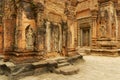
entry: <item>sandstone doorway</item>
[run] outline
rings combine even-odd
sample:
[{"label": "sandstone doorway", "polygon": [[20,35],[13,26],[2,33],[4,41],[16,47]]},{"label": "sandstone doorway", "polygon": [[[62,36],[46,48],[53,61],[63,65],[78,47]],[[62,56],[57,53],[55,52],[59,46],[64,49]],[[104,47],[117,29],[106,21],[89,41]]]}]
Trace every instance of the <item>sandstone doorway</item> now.
[{"label": "sandstone doorway", "polygon": [[81,46],[84,47],[89,47],[90,45],[90,28],[82,28],[81,31]]}]

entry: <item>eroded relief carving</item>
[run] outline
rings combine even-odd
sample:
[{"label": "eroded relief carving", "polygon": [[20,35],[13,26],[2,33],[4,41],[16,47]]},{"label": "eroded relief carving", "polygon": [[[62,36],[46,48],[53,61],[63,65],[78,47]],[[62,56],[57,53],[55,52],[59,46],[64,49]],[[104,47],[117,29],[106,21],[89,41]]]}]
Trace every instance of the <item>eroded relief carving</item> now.
[{"label": "eroded relief carving", "polygon": [[103,25],[100,27],[101,37],[105,37],[107,32],[106,30],[106,26],[104,25]]},{"label": "eroded relief carving", "polygon": [[102,38],[107,36],[108,26],[108,22],[109,16],[108,11],[103,8],[101,8],[100,21],[101,26],[100,26],[99,30],[100,34],[101,39]]},{"label": "eroded relief carving", "polygon": [[34,50],[35,39],[35,35],[33,29],[29,26],[31,25],[28,25],[25,30],[26,43],[26,48],[29,50]]},{"label": "eroded relief carving", "polygon": [[59,34],[60,36],[59,31],[59,27],[56,25],[52,25],[51,29],[52,27],[51,32],[52,41],[51,39],[52,43],[51,41],[52,50],[54,51],[58,51],[58,49],[59,45],[58,47],[59,41]]}]

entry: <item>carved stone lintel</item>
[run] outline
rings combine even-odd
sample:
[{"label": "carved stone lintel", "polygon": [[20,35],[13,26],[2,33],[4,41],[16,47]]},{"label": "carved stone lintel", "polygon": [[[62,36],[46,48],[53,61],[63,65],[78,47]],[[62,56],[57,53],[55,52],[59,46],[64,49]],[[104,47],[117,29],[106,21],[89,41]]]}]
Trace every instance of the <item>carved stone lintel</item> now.
[{"label": "carved stone lintel", "polygon": [[91,13],[93,18],[97,18],[98,14],[98,11],[96,10],[92,10]]}]

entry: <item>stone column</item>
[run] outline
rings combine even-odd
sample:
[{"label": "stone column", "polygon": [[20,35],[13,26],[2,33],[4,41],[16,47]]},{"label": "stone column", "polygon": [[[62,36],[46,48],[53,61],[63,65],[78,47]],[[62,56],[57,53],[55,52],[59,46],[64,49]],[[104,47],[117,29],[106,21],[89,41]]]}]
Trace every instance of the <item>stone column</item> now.
[{"label": "stone column", "polygon": [[91,26],[91,33],[92,31],[91,35],[92,33],[91,37],[92,37],[91,45],[94,49],[97,45],[96,46],[97,34],[97,29],[96,18],[93,18],[90,26]]},{"label": "stone column", "polygon": [[78,20],[77,33],[78,38],[77,36],[78,42],[78,47],[80,47],[81,41],[81,32],[80,25],[80,21]]},{"label": "stone column", "polygon": [[120,40],[120,16],[118,16],[118,40]]},{"label": "stone column", "polygon": [[118,21],[118,31],[117,29],[118,33],[117,39],[118,43],[118,48],[120,48],[120,12],[119,10]]},{"label": "stone column", "polygon": [[47,52],[51,52],[51,45],[50,47],[51,43],[50,44],[51,40],[51,33],[50,22],[48,20],[46,23],[46,46],[47,50],[46,48]]},{"label": "stone column", "polygon": [[108,31],[109,33],[108,34],[109,38],[112,38],[112,24],[111,26],[112,22],[111,24],[112,17],[111,12],[108,12],[109,17],[108,22],[108,26],[105,27],[108,27]]},{"label": "stone column", "polygon": [[62,47],[62,28],[60,24],[58,24],[59,28],[59,50],[61,53]]},{"label": "stone column", "polygon": [[119,29],[118,31],[119,27],[119,26],[117,14],[115,11],[115,26],[116,24],[115,33],[116,34],[115,36],[116,40],[115,38],[116,42],[118,39],[118,35]]},{"label": "stone column", "polygon": [[14,49],[14,37],[16,22],[15,13],[14,2],[10,0],[5,0],[4,3],[5,1],[4,8],[3,22],[3,24],[4,30],[3,28],[4,32],[4,51],[7,52],[15,50]]}]

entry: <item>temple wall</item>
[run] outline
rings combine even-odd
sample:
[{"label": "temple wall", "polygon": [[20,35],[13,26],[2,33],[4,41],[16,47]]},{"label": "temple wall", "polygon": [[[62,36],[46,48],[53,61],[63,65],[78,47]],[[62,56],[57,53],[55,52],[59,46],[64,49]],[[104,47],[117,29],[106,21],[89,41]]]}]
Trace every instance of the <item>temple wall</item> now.
[{"label": "temple wall", "polygon": [[15,50],[14,49],[14,41],[15,37],[14,39],[15,31],[15,20],[13,19],[8,19],[4,20],[4,51],[8,51],[6,52],[11,51]]},{"label": "temple wall", "polygon": [[3,10],[2,5],[3,7],[3,2],[4,1],[0,0],[1,4],[0,2],[0,55],[3,51],[3,30],[2,21],[2,17],[3,13],[2,15]]},{"label": "temple wall", "polygon": [[15,11],[13,3],[13,1],[9,0],[5,0],[4,2],[3,11],[4,9],[4,14],[2,18],[3,18],[2,21],[3,19],[3,24],[4,30],[3,28],[4,32],[4,38],[3,36],[4,40],[4,50],[5,52],[14,51],[14,44],[15,40],[14,42],[15,38],[14,36],[15,34],[15,30],[16,24],[15,13],[14,15]]},{"label": "temple wall", "polygon": [[[17,10],[15,10],[15,6],[11,6],[13,2],[11,3],[10,4],[11,0],[6,0],[5,7],[4,12],[5,10],[5,14],[3,18],[4,36],[4,43],[1,42],[3,42],[1,38],[2,34],[2,28],[0,28],[0,45],[1,43],[0,50],[1,50],[3,44],[5,52],[6,51],[11,51],[26,52],[39,51],[56,52],[61,52],[63,47],[71,48],[75,48],[81,45],[82,41],[84,43],[89,42],[87,46],[86,44],[85,47],[88,46],[91,48],[99,48],[99,43],[105,42],[106,44],[107,40],[105,41],[102,39],[105,38],[107,39],[110,38],[111,41],[115,41],[116,39],[120,40],[120,21],[119,17],[117,20],[116,9],[113,4],[115,4],[114,3],[110,1],[106,3],[102,3],[101,1],[95,0],[33,0],[33,3],[28,0],[21,1],[22,5],[22,7],[20,3],[17,3],[16,8],[17,6]],[[84,38],[85,40],[81,39]]]},{"label": "temple wall", "polygon": [[86,17],[90,17],[91,15],[91,13],[89,9],[79,12],[77,12],[76,17],[78,19],[85,18]]},{"label": "temple wall", "polygon": [[[88,3],[91,1],[86,0],[82,0],[81,2],[80,0],[77,6],[76,11],[82,11],[90,8],[90,4]],[[86,4],[87,4],[87,5],[86,6]]]},{"label": "temple wall", "polygon": [[[17,45],[17,48],[16,51],[33,51],[34,49],[27,49],[26,30],[29,25],[30,27],[33,30],[33,33],[31,33],[31,35],[34,33],[34,34],[36,33],[36,24],[34,19],[31,20],[31,19],[29,19],[26,16],[24,12],[22,12],[22,20],[21,20],[21,26],[18,27],[17,30],[20,31],[18,32],[19,35],[16,35],[17,37],[16,39],[17,40],[17,44],[16,45]],[[35,35],[34,35],[35,36]],[[34,38],[35,38],[35,37]]]},{"label": "temple wall", "polygon": [[0,26],[0,55],[3,51],[3,29],[1,23]]},{"label": "temple wall", "polygon": [[75,38],[74,34],[75,36],[74,32],[75,22],[71,21],[68,21],[69,30],[67,31],[69,32],[68,35],[68,48],[74,48],[74,36]]},{"label": "temple wall", "polygon": [[118,15],[118,48],[120,48],[120,17]]}]

